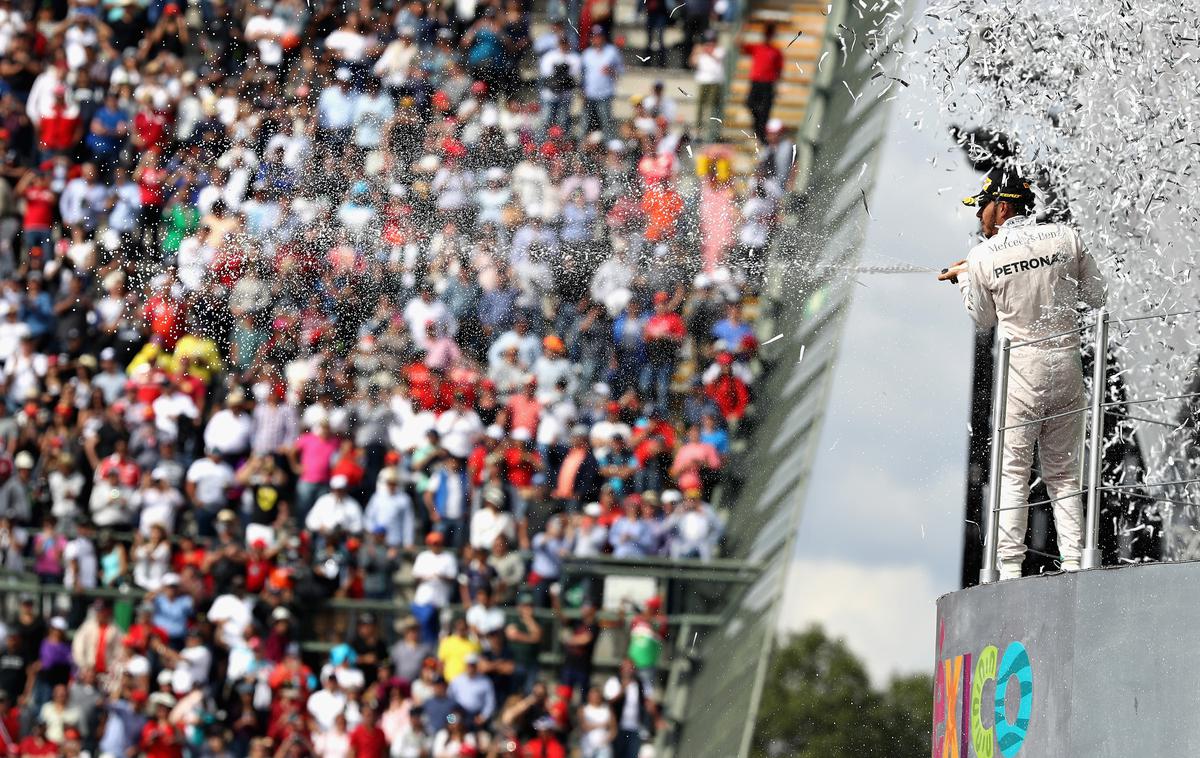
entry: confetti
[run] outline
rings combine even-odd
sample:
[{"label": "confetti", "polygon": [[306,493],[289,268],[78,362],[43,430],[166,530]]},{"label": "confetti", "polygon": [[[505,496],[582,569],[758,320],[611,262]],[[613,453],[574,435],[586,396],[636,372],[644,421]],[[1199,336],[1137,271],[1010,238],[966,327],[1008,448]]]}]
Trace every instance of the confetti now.
[{"label": "confetti", "polygon": [[761,346],[765,346],[771,344],[776,341],[782,338],[784,334],[778,334],[773,337],[763,342]]}]

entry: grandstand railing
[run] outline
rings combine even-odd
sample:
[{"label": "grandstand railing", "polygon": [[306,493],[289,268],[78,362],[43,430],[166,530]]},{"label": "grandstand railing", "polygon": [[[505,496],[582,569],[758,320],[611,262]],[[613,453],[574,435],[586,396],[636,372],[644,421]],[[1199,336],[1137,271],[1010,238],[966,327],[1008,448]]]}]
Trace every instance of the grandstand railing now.
[{"label": "grandstand railing", "polygon": [[[1156,488],[1198,483],[1200,479],[1108,485],[1102,483],[1105,418],[1114,406],[1139,405],[1198,397],[1199,393],[1106,402],[1109,326],[1114,321],[1121,324],[1150,320],[1170,319],[1200,313],[1196,310],[1113,318],[1105,308],[1097,309],[1093,323],[1028,341],[1013,343],[997,329],[998,345],[993,398],[989,504],[980,582],[986,584],[1000,580],[997,559],[1000,511],[1026,509],[1081,495],[1086,495],[1083,531],[1083,545],[1080,564],[1082,570],[1101,566],[1101,552],[1099,548],[1099,523],[1102,492],[1135,488]],[[1093,334],[1093,374],[1089,400],[1086,406],[1006,426],[1008,380],[1012,351],[1091,330]],[[1080,442],[1081,489],[1044,500],[1015,506],[1001,507],[1003,457],[1006,432],[1013,429],[1079,413],[1089,416],[1087,431]],[[1123,419],[1175,427],[1158,420],[1113,413]],[[1176,502],[1166,498],[1151,497],[1166,502]]]}]

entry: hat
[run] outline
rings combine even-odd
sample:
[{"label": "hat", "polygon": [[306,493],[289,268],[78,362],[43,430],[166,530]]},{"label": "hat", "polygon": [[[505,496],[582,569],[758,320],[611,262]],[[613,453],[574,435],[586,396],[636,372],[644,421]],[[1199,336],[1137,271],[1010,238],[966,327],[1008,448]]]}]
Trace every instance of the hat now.
[{"label": "hat", "polygon": [[100,360],[113,360],[115,357],[115,350],[110,347],[106,347],[101,350],[99,354]]},{"label": "hat", "polygon": [[128,675],[136,677],[149,675],[150,669],[149,661],[144,656],[138,655],[131,658],[126,662],[125,671]]},{"label": "hat", "polygon": [[784,126],[783,121],[775,117],[768,120],[765,126],[767,132],[778,132],[783,130]]},{"label": "hat", "polygon": [[161,582],[162,586],[178,586],[180,583],[180,577],[178,573],[170,572],[163,576]]},{"label": "hat", "polygon": [[974,207],[980,206],[993,201],[1006,201],[1022,206],[1032,205],[1034,201],[1031,185],[1028,181],[1018,176],[1015,172],[998,168],[993,168],[985,175],[981,191],[975,195],[963,199],[962,203],[967,206]]},{"label": "hat", "polygon": [[506,173],[502,167],[493,167],[488,169],[485,176],[486,181],[502,181],[506,178]]},{"label": "hat", "polygon": [[220,511],[217,516],[217,521],[222,522],[231,522],[236,521],[237,518],[235,513],[230,509],[227,508]]},{"label": "hat", "polygon": [[384,468],[380,474],[380,480],[384,482],[394,483],[399,481],[399,476],[394,468]]},{"label": "hat", "polygon": [[478,653],[469,653],[464,660],[467,665],[473,665],[477,664],[482,660]]},{"label": "hat", "polygon": [[498,506],[503,505],[505,498],[503,490],[497,487],[489,487],[484,490],[483,497],[484,503],[496,505]]},{"label": "hat", "polygon": [[584,514],[590,517],[597,518],[603,514],[603,507],[597,502],[591,502],[586,505],[583,510]]},{"label": "hat", "polygon": [[680,491],[673,489],[669,489],[662,492],[660,499],[663,504],[674,503],[682,502],[682,494]]},{"label": "hat", "polygon": [[505,434],[503,428],[498,425],[493,424],[486,429],[486,435],[489,439],[500,440],[504,438]]},{"label": "hat", "polygon": [[336,490],[345,489],[348,484],[348,480],[346,476],[342,475],[335,475],[330,480],[330,488]]},{"label": "hat", "polygon": [[544,350],[562,351],[565,347],[562,339],[555,335],[548,335],[543,340],[543,346]]},{"label": "hat", "polygon": [[616,139],[608,140],[607,149],[611,152],[621,154],[625,152],[625,144],[622,140]]},{"label": "hat", "polygon": [[170,472],[168,468],[160,465],[155,467],[151,472],[151,480],[166,480],[170,478]]},{"label": "hat", "polygon": [[51,628],[61,631],[67,631],[69,627],[66,620],[60,616],[55,616],[50,620],[49,624]]},{"label": "hat", "polygon": [[23,450],[18,453],[14,458],[14,464],[17,469],[32,469],[34,466],[34,460],[32,454]]},{"label": "hat", "polygon": [[351,77],[351,73],[349,69],[343,67],[339,67],[335,73],[335,77],[338,81],[345,82],[349,81]]},{"label": "hat", "polygon": [[585,424],[575,424],[571,430],[571,435],[575,437],[588,437],[589,429]]},{"label": "hat", "polygon": [[526,442],[531,439],[531,435],[528,429],[522,427],[514,430],[511,435],[513,440],[519,442]]},{"label": "hat", "polygon": [[155,692],[150,695],[147,702],[152,706],[156,707],[161,706],[170,709],[176,705],[176,700],[171,694],[160,692]]},{"label": "hat", "polygon": [[275,608],[271,615],[272,622],[290,620],[292,614],[290,612],[286,607],[279,607]]},{"label": "hat", "polygon": [[425,543],[428,545],[444,545],[444,535],[436,531],[428,534],[425,539]]},{"label": "hat", "polygon": [[656,304],[663,304],[669,301],[669,295],[664,291],[659,290],[655,293],[653,297],[653,302]]},{"label": "hat", "polygon": [[657,611],[661,609],[662,605],[662,601],[660,597],[656,596],[653,596],[647,600],[645,604],[646,610],[651,611]]}]

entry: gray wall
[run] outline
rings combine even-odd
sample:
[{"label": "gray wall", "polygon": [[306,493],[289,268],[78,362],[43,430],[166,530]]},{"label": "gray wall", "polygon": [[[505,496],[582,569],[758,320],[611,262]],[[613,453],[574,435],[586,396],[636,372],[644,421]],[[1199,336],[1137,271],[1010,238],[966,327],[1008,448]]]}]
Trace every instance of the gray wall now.
[{"label": "gray wall", "polygon": [[[1164,758],[1200,755],[1200,685],[1192,669],[1200,659],[1200,562],[1120,567],[1029,578],[972,588],[947,595],[938,600],[933,755],[942,758],[1073,758]],[[1003,752],[993,734],[990,746],[979,728],[972,734],[971,711],[978,711],[983,730],[993,727],[994,682],[986,682],[977,707],[972,702],[970,685],[964,710],[962,681],[975,679],[977,664],[986,646],[995,646],[1000,657],[1014,641],[1025,647],[1032,676],[1032,706],[1023,742],[1014,739]],[[954,704],[945,703],[944,662],[971,655],[969,675],[960,678]],[[1015,677],[1006,683],[1006,718],[1010,723],[1018,720],[1019,687]],[[959,744],[945,745],[947,707],[953,708],[955,728],[966,724],[966,737]]]}]

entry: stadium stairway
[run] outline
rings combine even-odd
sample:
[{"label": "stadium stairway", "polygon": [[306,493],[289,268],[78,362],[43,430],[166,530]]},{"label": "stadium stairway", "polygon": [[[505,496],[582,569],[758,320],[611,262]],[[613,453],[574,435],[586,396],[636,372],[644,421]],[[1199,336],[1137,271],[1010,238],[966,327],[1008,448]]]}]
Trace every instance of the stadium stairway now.
[{"label": "stadium stairway", "polygon": [[753,122],[745,103],[749,90],[750,57],[741,52],[742,45],[761,42],[765,24],[776,23],[775,43],[783,49],[785,62],[782,77],[778,85],[772,116],[781,119],[789,131],[798,131],[804,123],[816,71],[824,44],[828,20],[826,3],[813,0],[749,0],[749,9],[728,47],[733,59],[723,121],[725,140],[737,149],[736,171],[742,173],[752,169],[757,146],[753,133]]}]

